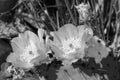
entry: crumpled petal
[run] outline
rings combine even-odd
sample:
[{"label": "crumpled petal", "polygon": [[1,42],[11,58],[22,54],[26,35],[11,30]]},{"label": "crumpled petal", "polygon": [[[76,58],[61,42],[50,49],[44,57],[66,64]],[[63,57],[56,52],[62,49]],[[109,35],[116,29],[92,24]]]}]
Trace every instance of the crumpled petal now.
[{"label": "crumpled petal", "polygon": [[100,63],[103,58],[107,57],[109,52],[109,48],[108,48],[104,45],[103,44],[98,42],[98,40],[94,37],[92,37],[88,42],[88,48],[85,49],[85,54],[88,58],[89,57],[95,58],[96,63]]}]

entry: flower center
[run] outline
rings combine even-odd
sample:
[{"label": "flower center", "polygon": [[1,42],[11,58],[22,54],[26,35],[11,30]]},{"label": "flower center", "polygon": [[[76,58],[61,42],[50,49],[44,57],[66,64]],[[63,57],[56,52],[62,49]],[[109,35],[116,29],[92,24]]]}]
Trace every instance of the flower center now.
[{"label": "flower center", "polygon": [[20,59],[21,61],[25,61],[29,63],[30,63],[31,60],[38,56],[37,51],[37,49],[35,45],[31,40],[29,44],[26,48],[25,48],[23,53],[20,55]]},{"label": "flower center", "polygon": [[62,49],[63,50],[65,54],[69,54],[74,53],[77,51],[75,50],[81,47],[81,44],[79,39],[78,39],[70,38],[72,39],[64,40],[62,44],[63,44]]}]

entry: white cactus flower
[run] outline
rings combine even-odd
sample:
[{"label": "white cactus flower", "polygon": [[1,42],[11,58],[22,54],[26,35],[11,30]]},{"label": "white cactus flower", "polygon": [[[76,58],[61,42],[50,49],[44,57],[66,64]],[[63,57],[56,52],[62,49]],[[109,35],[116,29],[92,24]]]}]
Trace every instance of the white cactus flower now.
[{"label": "white cactus flower", "polygon": [[47,51],[46,46],[44,42],[43,37],[44,30],[40,29],[38,31],[38,36],[32,32],[30,31],[26,31],[23,33],[19,34],[19,36],[15,38],[14,37],[12,41],[11,42],[11,44],[13,49],[13,53],[10,54],[7,58],[7,62],[11,62],[15,67],[24,68],[30,68],[34,67],[34,64],[45,59],[47,57],[47,53],[46,55]]},{"label": "white cactus flower", "polygon": [[81,58],[81,59],[83,58],[85,54],[84,53],[84,48],[86,47],[86,43],[85,43],[93,34],[92,30],[90,29],[92,28],[88,28],[87,25],[82,25],[77,27],[71,24],[66,24],[57,31],[51,33],[53,36],[53,42],[51,39],[50,42],[49,41],[51,48],[55,53],[55,56],[60,58],[65,60],[63,61],[66,63],[70,62],[70,63],[74,62],[79,59]]}]

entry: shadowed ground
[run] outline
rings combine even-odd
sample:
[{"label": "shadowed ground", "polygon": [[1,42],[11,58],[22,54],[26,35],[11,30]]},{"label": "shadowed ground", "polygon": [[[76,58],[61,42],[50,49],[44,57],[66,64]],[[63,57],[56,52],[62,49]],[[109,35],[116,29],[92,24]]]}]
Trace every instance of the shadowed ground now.
[{"label": "shadowed ground", "polygon": [[4,62],[5,62],[7,57],[10,53],[12,50],[11,46],[10,45],[8,40],[4,39],[0,39],[0,65]]}]

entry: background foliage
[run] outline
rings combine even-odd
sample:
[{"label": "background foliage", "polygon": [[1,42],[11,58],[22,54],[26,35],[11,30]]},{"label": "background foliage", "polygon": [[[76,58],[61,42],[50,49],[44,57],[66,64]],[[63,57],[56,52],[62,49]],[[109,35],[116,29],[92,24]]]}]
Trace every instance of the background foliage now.
[{"label": "background foliage", "polygon": [[[77,9],[73,6],[83,3],[89,3],[90,5],[90,20],[86,21],[85,23],[91,26],[95,34],[99,37],[105,42],[106,46],[110,48],[111,50],[108,56],[101,61],[103,68],[101,69],[99,64],[96,64],[94,59],[92,58],[88,61],[90,62],[85,62],[80,60],[77,62],[73,64],[74,68],[79,68],[86,74],[90,76],[92,75],[90,74],[96,74],[96,73],[103,77],[103,80],[105,80],[105,75],[107,75],[109,79],[110,80],[119,80],[120,78],[120,65],[119,58],[120,60],[119,51],[120,47],[119,43],[120,39],[119,37],[120,33],[119,25],[120,27],[120,0],[51,0],[53,1],[45,0],[1,0],[0,3],[0,21],[1,19],[0,26],[0,66],[4,63],[7,56],[12,50],[10,44],[10,40],[14,37],[18,35],[18,33],[24,32],[26,30],[30,30],[36,33],[37,32],[37,28],[41,27],[45,29],[49,32],[50,31],[54,31],[65,24],[69,23],[73,23],[75,25],[83,24],[84,23],[79,23],[79,19]],[[24,76],[34,77],[37,79],[35,80],[39,79],[37,75],[43,76],[48,80],[56,80],[57,76],[56,73],[60,68],[60,66],[62,66],[60,61],[54,60],[51,64],[48,65],[44,64],[40,65],[42,66],[37,66],[36,69],[31,71],[25,74],[27,75]],[[4,70],[2,71],[3,68],[1,68],[1,74],[3,74]],[[7,77],[3,75],[2,75],[1,77]]]}]

